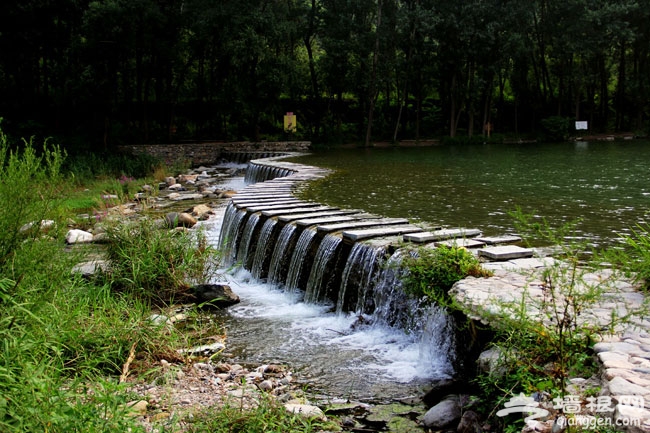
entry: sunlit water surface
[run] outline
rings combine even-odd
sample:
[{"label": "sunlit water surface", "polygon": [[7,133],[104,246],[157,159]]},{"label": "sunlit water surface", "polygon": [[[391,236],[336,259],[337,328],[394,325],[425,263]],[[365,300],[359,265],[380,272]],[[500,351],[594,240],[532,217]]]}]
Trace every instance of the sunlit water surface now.
[{"label": "sunlit water surface", "polygon": [[617,236],[646,221],[646,214],[650,206],[650,143],[646,141],[634,141],[445,146],[418,148],[377,148],[321,151],[295,160],[301,163],[334,169],[335,173],[326,179],[313,183],[303,196],[318,202],[348,208],[360,208],[383,216],[402,217],[452,227],[480,228],[487,236],[514,232],[513,218],[508,213],[520,206],[524,212],[547,218],[553,226],[581,218],[576,235],[599,247],[610,244]]}]

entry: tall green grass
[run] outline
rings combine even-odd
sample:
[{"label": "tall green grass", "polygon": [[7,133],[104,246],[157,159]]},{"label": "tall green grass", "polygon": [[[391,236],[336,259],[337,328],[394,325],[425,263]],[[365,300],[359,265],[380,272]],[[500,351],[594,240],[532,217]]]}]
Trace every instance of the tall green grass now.
[{"label": "tall green grass", "polygon": [[[76,249],[66,251],[63,236],[71,210],[65,203],[65,195],[70,192],[70,183],[64,171],[66,156],[58,147],[46,142],[38,146],[31,139],[12,144],[0,129],[0,432],[115,432],[143,430],[127,413],[128,392],[119,379],[130,355],[135,355],[130,370],[134,375],[146,371],[160,359],[174,354],[176,347],[186,344],[186,338],[175,329],[152,323],[150,302],[127,291],[116,291],[112,281],[87,281],[71,273],[72,266],[84,257]],[[156,254],[138,236],[127,238],[141,257],[131,257],[131,263],[151,260]],[[174,269],[183,269],[185,255],[174,262]],[[197,243],[188,238],[184,244],[189,252]],[[57,224],[46,228],[39,222],[52,219]],[[115,264],[124,266],[124,257],[116,257]],[[162,249],[167,239],[161,236],[157,241]],[[185,268],[183,275],[188,276],[192,273]],[[31,222],[31,229],[22,229]],[[165,275],[156,281],[164,282]]]}]

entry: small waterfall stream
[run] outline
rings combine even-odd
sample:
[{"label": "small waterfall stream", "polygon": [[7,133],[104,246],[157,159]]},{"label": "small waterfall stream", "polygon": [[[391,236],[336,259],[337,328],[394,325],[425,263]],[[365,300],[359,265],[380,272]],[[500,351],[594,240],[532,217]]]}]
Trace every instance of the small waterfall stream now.
[{"label": "small waterfall stream", "polygon": [[[206,223],[211,239],[225,251],[224,266],[238,265],[222,274],[243,302],[222,312],[228,331],[228,348],[233,358],[241,362],[278,362],[291,364],[296,372],[318,391],[331,396],[363,398],[379,398],[412,395],[432,380],[453,376],[455,347],[453,325],[443,310],[435,306],[424,308],[401,291],[400,250],[390,255],[385,247],[358,242],[346,243],[338,232],[320,234],[311,226],[299,226],[294,222],[281,222],[270,214],[247,213],[230,203],[223,211],[223,216]],[[264,173],[252,177],[262,179],[272,173],[266,166]]]}]

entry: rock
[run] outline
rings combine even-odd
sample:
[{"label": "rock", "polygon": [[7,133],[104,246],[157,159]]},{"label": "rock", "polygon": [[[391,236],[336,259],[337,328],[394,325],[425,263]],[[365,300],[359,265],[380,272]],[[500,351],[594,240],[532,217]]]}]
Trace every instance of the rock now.
[{"label": "rock", "polygon": [[325,421],[326,419],[325,415],[321,409],[315,406],[304,404],[290,403],[286,403],[285,408],[288,412],[306,417],[307,418],[317,418]]},{"label": "rock", "polygon": [[487,373],[494,377],[503,377],[507,371],[505,364],[505,355],[500,347],[496,347],[496,346],[482,352],[479,356],[477,362],[477,366],[482,372]]},{"label": "rock", "polygon": [[463,384],[454,379],[440,379],[433,383],[430,390],[422,397],[422,401],[429,407],[433,406],[442,400],[442,399],[451,394],[463,392]]},{"label": "rock", "polygon": [[455,395],[451,395],[427,411],[425,415],[421,419],[421,424],[426,428],[435,429],[435,430],[448,428],[461,419],[461,408],[459,396]]},{"label": "rock", "polygon": [[180,226],[190,228],[194,226],[197,222],[197,221],[193,216],[188,213],[183,212],[183,213],[178,214],[178,221]]},{"label": "rock", "polygon": [[93,235],[90,233],[82,230],[76,229],[72,229],[67,232],[66,237],[66,243],[71,244],[91,243],[93,240]]},{"label": "rock", "polygon": [[176,180],[175,178],[170,176],[165,178],[165,183],[168,185],[166,186],[171,186],[176,184]]},{"label": "rock", "polygon": [[273,388],[273,382],[269,380],[264,380],[258,384],[259,389],[263,391],[271,391]]},{"label": "rock", "polygon": [[229,286],[224,284],[202,284],[191,287],[191,290],[194,296],[196,303],[218,308],[225,308],[240,302],[239,296],[235,294]]},{"label": "rock", "polygon": [[19,233],[24,233],[29,231],[33,229],[38,225],[40,230],[46,232],[51,229],[55,227],[56,225],[55,221],[51,220],[43,220],[39,223],[31,222],[24,225],[19,229]]},{"label": "rock", "polygon": [[225,345],[221,342],[217,342],[209,345],[204,345],[198,346],[188,349],[178,349],[177,352],[181,354],[186,354],[190,355],[197,356],[201,355],[206,356],[219,352],[225,349]]},{"label": "rock", "polygon": [[189,210],[187,212],[198,219],[201,220],[207,219],[208,215],[212,212],[212,208],[204,204],[200,204],[200,205],[195,206]]},{"label": "rock", "polygon": [[74,274],[81,274],[85,278],[89,278],[99,273],[109,273],[109,262],[106,260],[93,260],[86,262],[80,263],[74,266],[71,272]]},{"label": "rock", "polygon": [[184,212],[180,213],[174,212],[170,212],[164,216],[165,224],[168,228],[173,228],[182,227],[191,228],[198,222],[193,216],[189,214]]},{"label": "rock", "polygon": [[482,429],[479,417],[477,413],[473,411],[469,410],[464,412],[462,416],[459,424],[457,428],[457,433],[481,433]]},{"label": "rock", "polygon": [[132,401],[128,403],[127,402],[128,413],[132,416],[140,416],[146,414],[148,403],[146,400],[141,400],[137,401]]},{"label": "rock", "polygon": [[186,189],[180,184],[173,184],[168,187],[169,190],[174,191],[183,191]]}]

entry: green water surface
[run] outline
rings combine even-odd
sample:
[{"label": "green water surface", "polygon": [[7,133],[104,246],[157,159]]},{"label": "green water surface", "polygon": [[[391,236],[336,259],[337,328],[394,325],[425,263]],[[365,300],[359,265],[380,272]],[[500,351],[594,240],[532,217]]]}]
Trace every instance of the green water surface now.
[{"label": "green water surface", "polygon": [[381,148],[329,150],[314,153],[296,160],[301,163],[335,169],[334,174],[323,180],[312,183],[303,194],[306,198],[331,205],[359,209],[389,217],[402,217],[448,227],[480,228],[487,235],[501,235],[514,232],[514,222],[509,212],[520,206],[524,212],[547,218],[554,226],[581,218],[576,236],[587,239],[596,246],[610,243],[639,223],[644,224],[650,205],[650,142],[635,140],[613,142],[537,143],[533,144],[441,146],[418,148]]}]

